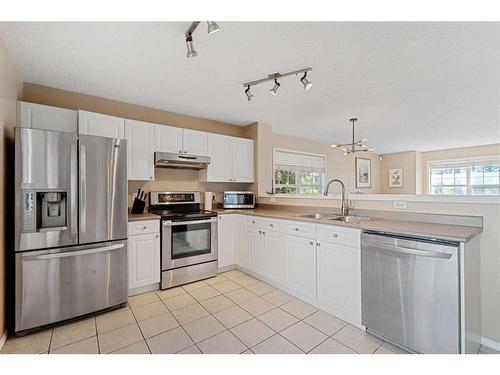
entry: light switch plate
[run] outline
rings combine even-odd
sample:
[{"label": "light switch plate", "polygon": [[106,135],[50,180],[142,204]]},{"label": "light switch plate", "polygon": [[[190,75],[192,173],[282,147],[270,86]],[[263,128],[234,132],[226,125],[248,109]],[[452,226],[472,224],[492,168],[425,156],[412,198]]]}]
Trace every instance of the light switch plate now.
[{"label": "light switch plate", "polygon": [[407,202],[405,201],[394,201],[393,203],[393,207],[397,209],[407,209]]}]

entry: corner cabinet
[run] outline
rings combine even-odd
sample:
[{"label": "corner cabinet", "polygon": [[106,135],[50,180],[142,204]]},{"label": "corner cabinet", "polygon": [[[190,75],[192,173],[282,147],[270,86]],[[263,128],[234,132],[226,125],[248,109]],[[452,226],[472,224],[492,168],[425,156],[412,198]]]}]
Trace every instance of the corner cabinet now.
[{"label": "corner cabinet", "polygon": [[160,280],[160,245],[159,220],[147,220],[143,221],[135,221],[127,223],[129,227],[128,248],[128,283],[129,295],[139,294],[148,290],[153,290],[158,288]]},{"label": "corner cabinet", "polygon": [[200,179],[205,182],[237,182],[250,183],[254,182],[254,141],[249,139],[239,138],[216,134],[208,134],[208,154],[211,158],[209,166],[204,170],[200,171]]},{"label": "corner cabinet", "polygon": [[127,141],[127,170],[128,180],[154,180],[154,160],[155,124],[131,120],[125,120],[125,137]]},{"label": "corner cabinet", "polygon": [[125,139],[125,121],[123,118],[97,113],[78,110],[78,130],[79,134],[91,135],[112,138]]}]

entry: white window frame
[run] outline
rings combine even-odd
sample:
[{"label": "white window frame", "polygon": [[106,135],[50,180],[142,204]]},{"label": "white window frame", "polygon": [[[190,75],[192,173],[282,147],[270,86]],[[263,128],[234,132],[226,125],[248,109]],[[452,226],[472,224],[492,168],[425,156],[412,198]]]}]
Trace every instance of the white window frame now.
[{"label": "white window frame", "polygon": [[[500,160],[500,155],[491,155],[489,156],[473,157],[459,158],[439,160],[431,160],[427,161],[426,166],[426,172],[428,181],[427,186],[427,191],[428,195],[437,196],[489,196],[482,194],[472,194],[472,187],[483,187],[500,188],[500,184],[496,185],[471,185],[471,173],[470,169],[473,165],[474,162],[478,162],[491,160],[498,159]],[[439,163],[458,163],[461,162],[466,165],[466,185],[437,185],[440,186],[449,186],[458,187],[463,186],[466,190],[466,194],[455,194],[451,195],[441,194],[432,194],[432,188],[431,165]],[[490,196],[497,196],[496,194]]]},{"label": "white window frame", "polygon": [[[312,197],[317,196],[321,196],[322,192],[326,186],[326,182],[328,174],[327,166],[328,156],[325,154],[314,153],[281,148],[273,148],[272,167],[272,191],[273,195],[280,195],[287,196],[285,195],[295,196]],[[275,179],[276,177],[276,172],[275,167],[276,163],[275,158],[275,151],[287,152],[290,153],[306,155],[318,157],[322,157],[324,160],[324,177],[321,182],[319,194],[309,194],[299,193],[299,188],[301,185],[297,183],[298,180],[296,175],[296,182],[295,186],[297,186],[296,193],[275,193],[274,191],[277,185],[281,186],[281,184],[277,184]]]}]

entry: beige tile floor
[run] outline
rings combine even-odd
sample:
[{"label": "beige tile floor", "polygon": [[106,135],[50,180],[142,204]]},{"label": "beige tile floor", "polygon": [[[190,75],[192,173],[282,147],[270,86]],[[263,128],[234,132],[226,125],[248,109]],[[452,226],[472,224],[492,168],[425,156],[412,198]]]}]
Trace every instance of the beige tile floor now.
[{"label": "beige tile floor", "polygon": [[[58,353],[87,354],[107,353],[128,354],[170,353],[187,354],[211,353],[224,354],[228,353],[345,354],[365,353],[384,354],[402,353],[399,349],[372,336],[332,316],[242,272],[235,270],[218,275],[214,278],[167,290],[147,293],[129,298],[129,306],[69,324],[35,333],[20,338],[10,337],[0,353]],[[493,352],[485,347],[481,352],[488,353]]]}]

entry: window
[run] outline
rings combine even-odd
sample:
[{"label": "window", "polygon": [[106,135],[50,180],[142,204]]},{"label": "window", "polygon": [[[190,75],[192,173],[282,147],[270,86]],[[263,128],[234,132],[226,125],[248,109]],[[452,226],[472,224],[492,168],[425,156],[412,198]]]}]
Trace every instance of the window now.
[{"label": "window", "polygon": [[443,161],[433,161],[429,162],[429,191],[431,195],[500,195],[500,156],[496,157],[468,159],[469,160]]},{"label": "window", "polygon": [[273,188],[273,192],[279,194],[303,194],[310,195],[321,194],[325,186],[326,172],[326,155],[310,154],[293,151],[275,149],[273,157],[273,169],[274,173]]}]

